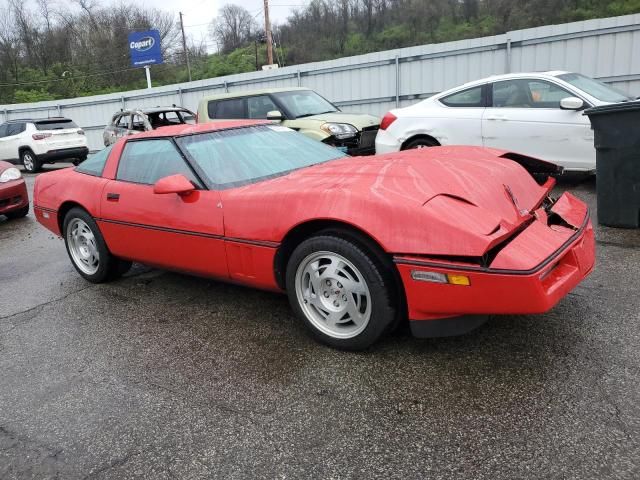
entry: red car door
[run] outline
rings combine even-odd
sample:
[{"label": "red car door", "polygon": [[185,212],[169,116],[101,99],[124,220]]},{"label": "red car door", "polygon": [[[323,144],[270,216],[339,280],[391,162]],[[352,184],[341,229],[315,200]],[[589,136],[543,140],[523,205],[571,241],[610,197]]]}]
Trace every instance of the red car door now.
[{"label": "red car door", "polygon": [[[219,192],[206,190],[182,157],[172,139],[149,139],[131,140],[125,145],[118,166],[116,179],[108,181],[102,193],[100,218],[98,222],[109,249],[114,255],[154,266],[210,276],[228,278],[228,271],[223,237],[224,227]],[[172,194],[155,194],[153,186],[159,179],[181,173],[197,186],[196,190],[186,195]]]}]

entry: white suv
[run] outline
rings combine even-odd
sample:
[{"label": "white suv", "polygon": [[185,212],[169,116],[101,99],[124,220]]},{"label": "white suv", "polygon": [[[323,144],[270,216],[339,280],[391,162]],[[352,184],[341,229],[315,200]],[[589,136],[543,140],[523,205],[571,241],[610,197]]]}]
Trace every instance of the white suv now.
[{"label": "white suv", "polygon": [[22,164],[27,172],[38,172],[44,163],[54,163],[58,161],[72,161],[77,164],[85,160],[89,152],[85,133],[70,119],[59,117],[55,118],[22,120],[11,120],[0,125],[0,160],[4,160],[14,164]]}]

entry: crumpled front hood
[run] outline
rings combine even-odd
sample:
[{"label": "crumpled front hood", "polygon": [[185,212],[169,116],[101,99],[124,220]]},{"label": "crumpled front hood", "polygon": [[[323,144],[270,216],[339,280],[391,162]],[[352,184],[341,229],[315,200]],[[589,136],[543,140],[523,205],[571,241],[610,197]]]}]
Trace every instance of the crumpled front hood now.
[{"label": "crumpled front hood", "polygon": [[331,113],[326,113],[293,120],[290,122],[307,121],[318,121],[318,126],[327,122],[344,123],[351,124],[359,130],[368,127],[380,125],[380,118],[366,114],[357,114],[341,112],[333,112]]},{"label": "crumpled front hood", "polygon": [[494,245],[510,235],[532,216],[530,211],[538,207],[551,186],[540,186],[523,167],[512,161],[499,156],[505,152],[479,147],[436,147],[369,157],[349,157],[302,169],[278,178],[224,193],[225,205],[232,213],[228,217],[252,218],[253,238],[279,240],[285,232],[275,232],[281,225],[270,220],[276,218],[295,224],[314,218],[333,219],[357,226],[375,239],[390,253],[439,255],[482,256]]},{"label": "crumpled front hood", "polygon": [[333,188],[357,190],[371,195],[382,203],[419,207],[429,215],[455,223],[463,222],[474,231],[486,235],[492,231],[502,222],[505,226],[518,224],[536,207],[547,192],[547,188],[540,186],[518,165],[511,161],[499,157],[500,151],[471,147],[439,147],[371,157],[351,158],[302,170],[290,176],[291,180],[312,181],[313,177],[320,177]]}]

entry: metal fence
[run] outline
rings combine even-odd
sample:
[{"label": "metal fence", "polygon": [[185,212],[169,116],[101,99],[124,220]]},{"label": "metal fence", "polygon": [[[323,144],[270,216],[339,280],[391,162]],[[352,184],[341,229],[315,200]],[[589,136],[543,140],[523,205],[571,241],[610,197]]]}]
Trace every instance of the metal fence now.
[{"label": "metal fence", "polygon": [[391,50],[329,61],[292,66],[269,71],[252,72],[136,91],[56,101],[0,106],[3,120],[29,117],[38,118],[61,115],[74,119],[87,132],[90,148],[102,148],[102,129],[116,111],[126,108],[177,104],[195,110],[199,99],[206,94],[276,87],[303,86],[314,89],[346,111],[357,111],[381,115],[392,108],[407,105],[453,86],[490,75],[521,71],[564,70],[577,71],[604,81],[636,95],[640,95],[640,14],[584,21],[508,32],[502,35]]}]

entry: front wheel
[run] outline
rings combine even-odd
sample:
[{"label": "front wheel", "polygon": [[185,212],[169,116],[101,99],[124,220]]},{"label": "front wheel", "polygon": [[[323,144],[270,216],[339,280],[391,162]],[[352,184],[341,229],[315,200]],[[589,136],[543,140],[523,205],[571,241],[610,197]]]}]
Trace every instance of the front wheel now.
[{"label": "front wheel", "polygon": [[364,350],[380,338],[394,323],[396,308],[392,299],[393,287],[387,279],[391,277],[359,246],[345,239],[332,236],[317,236],[304,241],[296,248],[288,262],[286,286],[290,302],[294,310],[314,336],[320,341],[330,346],[348,350]]},{"label": "front wheel", "polygon": [[68,254],[73,265],[81,276],[92,283],[100,283],[115,279],[127,272],[131,266],[131,262],[121,260],[110,253],[95,221],[87,212],[79,208],[73,208],[65,216],[63,227],[63,233]]}]

